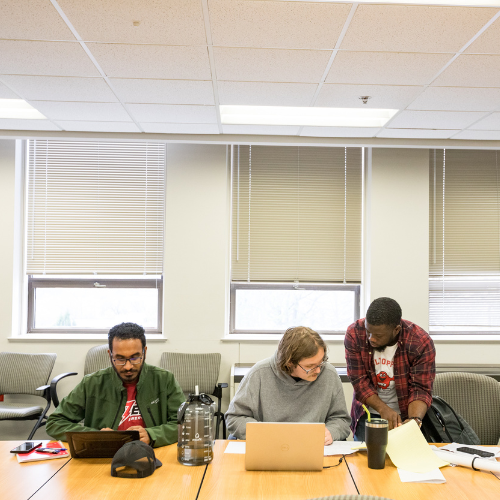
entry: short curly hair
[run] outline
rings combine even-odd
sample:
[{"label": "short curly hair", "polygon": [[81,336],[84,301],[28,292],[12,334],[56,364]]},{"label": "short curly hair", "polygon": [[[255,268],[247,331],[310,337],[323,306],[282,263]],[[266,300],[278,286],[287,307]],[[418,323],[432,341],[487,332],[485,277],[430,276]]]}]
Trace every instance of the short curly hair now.
[{"label": "short curly hair", "polygon": [[327,346],[319,334],[310,328],[300,326],[296,327],[288,328],[284,334],[279,344],[277,352],[277,364],[281,371],[290,374],[300,361],[305,358],[310,358],[316,355],[321,347],[324,351],[326,357]]},{"label": "short curly hair", "polygon": [[109,349],[112,353],[112,348],[113,340],[116,338],[120,340],[135,339],[140,339],[142,346],[143,351],[146,345],[145,331],[143,327],[135,323],[129,322],[123,322],[123,323],[116,325],[109,330],[108,337]]},{"label": "short curly hair", "polygon": [[374,300],[369,307],[366,314],[366,321],[370,324],[375,326],[384,325],[395,327],[401,323],[402,311],[400,305],[393,299],[386,297],[381,297]]}]

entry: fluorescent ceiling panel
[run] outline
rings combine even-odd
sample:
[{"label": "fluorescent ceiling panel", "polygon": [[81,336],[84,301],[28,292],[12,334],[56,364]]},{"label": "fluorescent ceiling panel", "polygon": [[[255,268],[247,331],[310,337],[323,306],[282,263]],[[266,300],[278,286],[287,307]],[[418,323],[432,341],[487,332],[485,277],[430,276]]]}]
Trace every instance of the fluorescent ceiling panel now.
[{"label": "fluorescent ceiling panel", "polygon": [[0,118],[23,119],[46,119],[46,117],[33,107],[25,101],[21,99],[0,99]]},{"label": "fluorescent ceiling panel", "polygon": [[337,127],[382,127],[399,111],[395,109],[383,109],[333,108],[290,107],[270,106],[247,106],[221,105],[220,108],[222,124],[231,125],[281,125]]}]

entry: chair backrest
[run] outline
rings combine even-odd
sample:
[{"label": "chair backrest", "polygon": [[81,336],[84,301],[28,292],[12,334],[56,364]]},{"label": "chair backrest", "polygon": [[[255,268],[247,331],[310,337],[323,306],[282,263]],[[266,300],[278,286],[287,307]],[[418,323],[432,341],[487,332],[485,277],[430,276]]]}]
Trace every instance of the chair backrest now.
[{"label": "chair backrest", "polygon": [[101,369],[106,368],[111,366],[111,362],[109,357],[108,350],[109,349],[108,344],[92,347],[87,353],[85,360],[84,371],[84,376],[95,372]]},{"label": "chair backrest", "polygon": [[42,396],[43,391],[36,391],[35,389],[48,383],[57,355],[54,353],[32,354],[5,352],[0,352],[0,394],[28,394]]},{"label": "chair backrest", "polygon": [[433,394],[441,397],[452,406],[454,410],[466,420],[474,430],[480,439],[482,445],[496,445],[500,437],[500,420],[497,415],[500,407],[500,384],[493,378],[479,374],[459,372],[449,372],[436,375],[433,388]]},{"label": "chair backrest", "polygon": [[200,393],[212,394],[216,386],[219,374],[221,361],[221,353],[215,353],[194,354],[184,353],[164,352],[161,356],[160,363],[160,367],[171,371],[185,394],[194,393],[196,384],[198,385]]}]

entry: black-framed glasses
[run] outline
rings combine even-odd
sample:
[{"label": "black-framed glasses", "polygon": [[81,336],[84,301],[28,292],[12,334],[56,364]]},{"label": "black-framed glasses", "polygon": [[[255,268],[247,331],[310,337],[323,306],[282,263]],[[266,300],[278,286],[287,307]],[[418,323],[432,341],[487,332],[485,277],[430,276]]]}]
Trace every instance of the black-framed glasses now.
[{"label": "black-framed glasses", "polygon": [[130,361],[131,364],[134,365],[140,364],[143,358],[143,355],[139,356],[133,356],[135,357],[117,359],[113,357],[112,356],[112,361],[118,366],[122,366],[126,365],[127,361]]},{"label": "black-framed glasses", "polygon": [[296,364],[307,374],[319,368],[321,368],[327,363],[328,359],[328,357],[325,357],[322,362],[316,366],[308,370],[304,369],[300,364]]}]

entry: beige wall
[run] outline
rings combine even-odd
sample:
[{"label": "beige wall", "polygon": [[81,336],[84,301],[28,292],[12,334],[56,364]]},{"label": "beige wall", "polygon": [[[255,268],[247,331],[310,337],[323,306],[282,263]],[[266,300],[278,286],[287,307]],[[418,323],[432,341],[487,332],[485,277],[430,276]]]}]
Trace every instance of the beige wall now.
[{"label": "beige wall", "polygon": [[[221,352],[223,358],[220,381],[229,382],[230,366],[237,362],[254,362],[273,353],[277,342],[221,342],[227,319],[229,232],[228,167],[226,161],[226,145],[182,145],[168,144],[167,149],[166,236],[165,241],[164,296],[164,331],[169,340],[162,343],[150,343],[148,349],[149,362],[158,364],[161,353],[166,350],[182,352]],[[367,164],[369,196],[366,204],[371,230],[366,236],[365,246],[368,250],[365,262],[368,287],[366,295],[373,298],[382,295],[392,296],[401,302],[406,317],[427,327],[428,219],[428,171],[427,150],[381,149],[373,151],[372,165]],[[58,355],[53,374],[76,370],[80,375],[63,380],[60,385],[60,395],[66,395],[82,377],[85,352],[102,341],[56,341],[12,342],[8,337],[19,332],[12,330],[14,246],[15,222],[14,214],[15,198],[14,140],[0,141],[0,224],[2,239],[0,250],[0,350],[23,352],[54,352]],[[498,363],[500,351],[498,343],[484,344],[438,343],[438,360],[443,363]],[[30,424],[15,425],[0,421],[0,439],[24,438],[29,434]],[[334,363],[344,363],[343,342],[331,342],[330,357]]]}]

